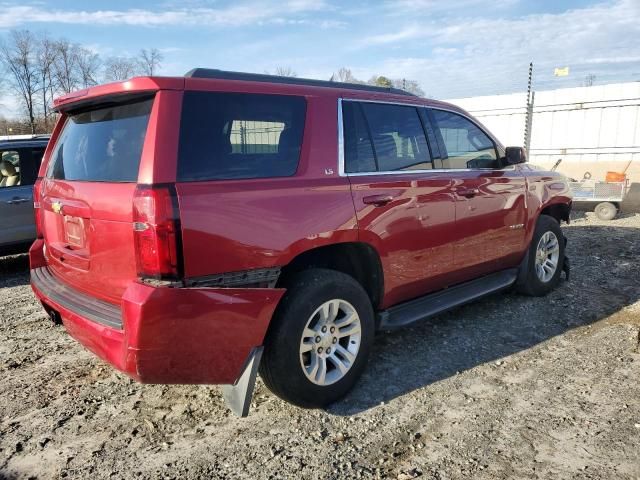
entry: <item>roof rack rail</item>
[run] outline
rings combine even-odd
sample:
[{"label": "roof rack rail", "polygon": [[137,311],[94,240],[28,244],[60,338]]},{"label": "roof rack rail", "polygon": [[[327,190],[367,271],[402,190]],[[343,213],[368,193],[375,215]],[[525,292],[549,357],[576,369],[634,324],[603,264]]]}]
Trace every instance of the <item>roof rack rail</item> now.
[{"label": "roof rack rail", "polygon": [[322,87],[342,89],[362,90],[383,93],[388,93],[411,96],[416,96],[409,92],[395,88],[341,82],[291,77],[286,77],[274,75],[227,71],[217,69],[199,68],[194,68],[184,75],[188,78],[199,78],[229,80],[236,80],[273,83]]}]

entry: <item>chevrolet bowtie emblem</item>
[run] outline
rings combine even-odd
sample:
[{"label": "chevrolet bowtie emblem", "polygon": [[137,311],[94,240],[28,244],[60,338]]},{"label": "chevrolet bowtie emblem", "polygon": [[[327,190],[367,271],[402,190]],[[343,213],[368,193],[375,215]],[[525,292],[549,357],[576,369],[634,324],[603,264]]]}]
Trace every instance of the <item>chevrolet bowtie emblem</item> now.
[{"label": "chevrolet bowtie emblem", "polygon": [[52,209],[54,213],[60,214],[62,210],[63,205],[59,202],[53,202],[52,205]]}]

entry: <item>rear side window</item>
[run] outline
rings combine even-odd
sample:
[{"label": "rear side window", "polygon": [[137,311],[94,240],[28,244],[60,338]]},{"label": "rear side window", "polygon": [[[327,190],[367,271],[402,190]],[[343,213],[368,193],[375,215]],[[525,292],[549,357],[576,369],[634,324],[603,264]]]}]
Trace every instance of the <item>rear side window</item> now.
[{"label": "rear side window", "polygon": [[136,182],[139,165],[153,99],[147,99],[126,104],[95,109],[69,115],[54,149],[48,167],[47,176],[53,179],[104,182]]},{"label": "rear side window", "polygon": [[178,181],[196,181],[230,179],[283,177],[295,175],[298,165],[304,128],[306,101],[303,97],[275,95],[226,93],[218,92],[186,92],[183,99],[178,166]]},{"label": "rear side window", "polygon": [[23,163],[20,152],[15,150],[0,151],[0,187],[6,187],[21,186],[21,170],[23,166]]},{"label": "rear side window", "polygon": [[35,183],[45,147],[21,147],[14,150],[0,150],[1,157],[0,162],[0,187],[21,186],[29,186]]},{"label": "rear side window", "polygon": [[[421,120],[416,107],[385,104],[349,102],[343,102],[345,145],[345,169],[347,173],[362,172],[415,170],[432,169],[432,164],[427,142]],[[369,158],[373,154],[373,161]]]},{"label": "rear side window", "polygon": [[431,110],[432,115],[446,148],[446,157],[442,160],[443,168],[456,169],[500,168],[494,142],[478,126],[463,116],[450,112],[438,110]]}]

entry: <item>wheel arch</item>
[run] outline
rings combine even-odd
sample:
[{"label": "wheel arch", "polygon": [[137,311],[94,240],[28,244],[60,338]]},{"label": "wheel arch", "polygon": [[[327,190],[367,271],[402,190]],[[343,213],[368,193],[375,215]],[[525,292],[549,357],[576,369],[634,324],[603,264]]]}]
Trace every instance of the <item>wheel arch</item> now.
[{"label": "wheel arch", "polygon": [[312,268],[324,268],[339,271],[355,278],[363,287],[371,300],[374,310],[380,306],[384,292],[384,275],[380,256],[373,246],[364,242],[344,242],[315,247],[304,251],[298,254],[282,267],[281,274],[276,287],[285,287],[288,280],[297,273]]},{"label": "wheel arch", "polygon": [[548,205],[544,206],[539,213],[539,215],[546,215],[551,217],[555,219],[560,223],[563,221],[569,223],[570,219],[571,206],[571,202],[567,203],[562,202],[560,203],[555,203]]}]

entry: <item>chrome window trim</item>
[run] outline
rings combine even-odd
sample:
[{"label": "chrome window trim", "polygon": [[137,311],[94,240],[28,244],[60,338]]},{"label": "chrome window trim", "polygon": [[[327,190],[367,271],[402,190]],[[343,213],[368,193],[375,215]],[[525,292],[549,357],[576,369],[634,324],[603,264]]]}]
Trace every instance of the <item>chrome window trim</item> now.
[{"label": "chrome window trim", "polygon": [[[460,112],[445,108],[421,104],[390,101],[358,99],[354,98],[339,98],[337,111],[338,115],[338,173],[340,177],[354,177],[367,176],[390,175],[399,175],[433,173],[454,172],[476,172],[499,171],[510,171],[515,170],[515,166],[513,165],[498,169],[487,168],[483,169],[479,168],[475,169],[429,169],[367,172],[347,173],[345,168],[344,131],[343,114],[343,110],[342,106],[344,101],[349,102],[372,103],[414,107],[415,108],[426,108],[443,111],[450,113],[459,115],[472,123],[489,138],[494,141],[493,137],[489,134],[472,118]],[[499,147],[495,144],[496,154]]]},{"label": "chrome window trim", "polygon": [[339,98],[338,101],[338,173],[340,177],[348,176],[345,172],[345,161],[344,138],[343,111],[342,106],[342,98]]}]

